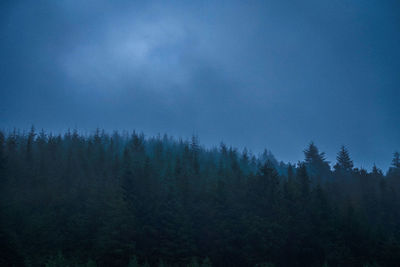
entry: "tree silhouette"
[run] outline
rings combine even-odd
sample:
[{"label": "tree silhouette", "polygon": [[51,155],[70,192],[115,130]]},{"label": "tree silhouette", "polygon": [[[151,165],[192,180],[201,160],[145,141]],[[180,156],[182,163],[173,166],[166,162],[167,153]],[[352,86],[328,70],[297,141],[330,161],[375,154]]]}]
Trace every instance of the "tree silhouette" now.
[{"label": "tree silhouette", "polygon": [[336,157],[337,161],[337,162],[334,167],[335,170],[338,171],[350,172],[353,168],[353,162],[350,157],[350,155],[348,151],[345,146],[342,146]]},{"label": "tree silhouette", "polygon": [[311,142],[304,152],[305,160],[295,165],[280,162],[268,151],[258,157],[245,149],[242,153],[222,143],[219,148],[204,148],[195,136],[190,140],[177,140],[167,136],[146,137],[135,132],[131,134],[107,133],[98,128],[93,134],[83,135],[76,130],[57,135],[41,132],[37,134],[33,129],[27,133],[16,130],[8,133],[0,132],[0,266],[261,266],[363,266],[374,263],[380,266],[397,266],[400,259],[400,239],[398,223],[400,219],[400,183],[399,153],[394,154],[391,169],[385,174],[374,165],[371,172],[355,168],[346,148],[341,147],[333,173],[323,153]]}]

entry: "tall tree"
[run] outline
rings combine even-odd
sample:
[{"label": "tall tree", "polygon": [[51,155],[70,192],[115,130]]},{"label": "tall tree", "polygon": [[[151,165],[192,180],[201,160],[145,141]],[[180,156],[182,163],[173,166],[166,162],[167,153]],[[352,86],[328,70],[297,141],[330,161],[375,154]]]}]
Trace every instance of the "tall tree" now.
[{"label": "tall tree", "polygon": [[6,160],[5,157],[5,137],[2,131],[0,131],[0,178],[0,184],[4,178],[3,170],[5,169]]},{"label": "tall tree", "polygon": [[[391,162],[391,167],[389,168],[388,175],[390,178],[394,178],[397,180],[399,180],[395,178],[400,178],[400,153],[396,151],[393,155],[392,164]],[[397,183],[400,188],[400,181],[396,181],[396,185]]]},{"label": "tall tree", "polygon": [[299,185],[300,193],[302,201],[303,201],[306,203],[309,197],[310,193],[310,180],[307,171],[306,166],[304,163],[300,163],[298,168],[297,171],[297,175],[296,177]]},{"label": "tall tree", "polygon": [[393,156],[392,165],[395,168],[400,168],[400,153],[396,151]]},{"label": "tall tree", "polygon": [[33,146],[33,145],[35,138],[36,135],[34,126],[32,126],[27,138],[26,151],[26,159],[27,161],[31,161],[32,160]]},{"label": "tall tree", "polygon": [[352,170],[354,166],[349,153],[345,146],[342,146],[340,150],[337,155],[336,160],[337,158],[337,163],[335,164],[334,169],[337,171],[341,171],[348,172],[352,171]]},{"label": "tall tree", "polygon": [[317,179],[317,182],[320,182],[322,180],[326,180],[330,174],[330,168],[329,163],[326,159],[325,154],[324,152],[319,152],[319,150],[316,145],[312,142],[311,142],[308,147],[304,150],[305,162],[305,166],[307,170],[309,176],[313,179]]},{"label": "tall tree", "polygon": [[321,266],[325,263],[330,266],[360,266],[374,262],[382,266],[397,266],[400,259],[400,239],[398,223],[400,219],[400,181],[395,171],[399,169],[399,154],[394,154],[391,170],[386,175],[375,166],[371,171],[355,169],[346,149],[339,151],[334,179],[319,181],[314,178],[322,176],[327,163],[324,156],[312,142],[305,151],[305,160],[295,167],[290,164],[279,164],[268,162],[265,156],[274,157],[269,153],[257,157],[250,153],[238,153],[236,149],[221,144],[221,148],[207,149],[199,145],[196,138],[188,141],[175,141],[171,138],[145,138],[135,133],[131,136],[115,134],[110,137],[99,129],[90,136],[80,135],[76,132],[56,136],[42,132],[36,137],[15,131],[7,134],[0,132],[0,266],[44,266],[54,263],[52,255],[64,255],[59,264],[69,265],[126,266],[133,254],[139,260],[130,262],[135,265],[156,266],[160,261],[166,266],[187,266],[192,258],[202,259],[209,256],[215,266],[262,266],[274,263],[278,266]]}]

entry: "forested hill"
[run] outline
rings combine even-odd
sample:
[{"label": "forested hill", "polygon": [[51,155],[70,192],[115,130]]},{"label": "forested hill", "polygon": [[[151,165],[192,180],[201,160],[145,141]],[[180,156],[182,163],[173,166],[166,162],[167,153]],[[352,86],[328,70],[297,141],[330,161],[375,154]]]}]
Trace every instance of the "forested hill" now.
[{"label": "forested hill", "polygon": [[146,138],[140,134],[108,134],[98,131],[87,137],[72,131],[58,136],[32,131],[25,133],[0,131],[0,266],[270,266],[400,266],[400,155],[395,152],[390,170],[385,174],[376,167],[370,172],[354,167],[349,152],[343,147],[337,155],[337,162],[332,170],[322,153],[312,142],[304,151],[305,159],[295,165],[278,163],[269,152],[258,158],[245,151],[241,152],[222,144],[216,149],[206,149],[200,146],[196,138],[188,141],[175,140],[169,137]]}]

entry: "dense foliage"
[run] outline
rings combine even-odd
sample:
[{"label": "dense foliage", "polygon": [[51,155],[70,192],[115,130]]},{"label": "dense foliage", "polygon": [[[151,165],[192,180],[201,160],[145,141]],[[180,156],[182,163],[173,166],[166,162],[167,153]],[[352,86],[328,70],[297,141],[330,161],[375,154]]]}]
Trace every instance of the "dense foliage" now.
[{"label": "dense foliage", "polygon": [[88,137],[72,131],[60,136],[32,131],[25,133],[15,132],[0,132],[0,266],[244,266],[397,266],[400,261],[400,163],[399,154],[395,153],[391,169],[385,174],[375,167],[371,172],[354,168],[349,152],[343,147],[339,152],[333,169],[312,142],[305,151],[305,160],[294,165],[280,163],[268,152],[256,157],[247,151],[240,152],[223,144],[217,148],[207,149],[199,145],[196,137],[189,141],[175,140],[167,136],[148,138],[136,133],[108,134],[98,131]]}]

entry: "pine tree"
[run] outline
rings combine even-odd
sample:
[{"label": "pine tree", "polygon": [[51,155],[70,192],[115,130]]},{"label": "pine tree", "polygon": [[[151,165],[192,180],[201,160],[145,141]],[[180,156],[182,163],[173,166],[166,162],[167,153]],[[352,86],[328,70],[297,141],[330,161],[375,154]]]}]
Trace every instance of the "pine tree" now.
[{"label": "pine tree", "polygon": [[291,207],[291,206],[295,200],[298,186],[297,188],[296,184],[294,170],[293,165],[289,163],[288,169],[287,171],[288,175],[287,179],[284,184],[283,191],[284,189],[284,196],[287,203],[289,210]]},{"label": "pine tree", "polygon": [[380,169],[374,164],[372,169],[372,173],[371,174],[375,177],[379,177],[379,178],[383,177],[383,173],[381,169]]},{"label": "pine tree", "polygon": [[190,158],[192,163],[192,167],[193,171],[196,176],[198,175],[200,171],[199,168],[200,168],[199,161],[199,152],[200,148],[199,144],[198,137],[193,135],[191,141],[190,146],[191,154]]},{"label": "pine tree", "polygon": [[6,163],[5,152],[5,137],[2,131],[0,131],[0,178],[0,184],[4,178],[3,173],[3,169],[4,171]]},{"label": "pine tree", "polygon": [[[400,241],[397,223],[400,219],[400,203],[399,154],[395,153],[389,173],[385,174],[374,165],[372,171],[354,169],[349,153],[343,148],[338,154],[335,177],[347,180],[336,179],[315,183],[323,170],[313,167],[327,164],[324,156],[313,143],[305,151],[305,161],[296,168],[290,164],[265,163],[263,155],[257,157],[245,151],[241,154],[232,148],[221,144],[221,149],[207,149],[199,145],[196,140],[180,142],[169,139],[149,139],[139,135],[120,136],[116,133],[111,138],[98,129],[92,136],[79,135],[76,131],[62,135],[30,134],[15,131],[7,134],[0,131],[0,221],[0,266],[76,266],[95,266],[94,259],[99,266],[126,266],[133,253],[140,259],[140,264],[132,258],[128,266],[144,266],[146,260],[153,266],[164,266],[160,259],[173,266],[186,266],[194,256],[199,257],[191,265],[200,266],[211,266],[211,262],[202,258],[210,256],[216,266],[254,266],[259,263],[272,262],[279,266],[321,266],[325,261],[332,266],[352,266],[368,262],[376,262],[381,266],[397,266],[399,261]],[[65,257],[61,254],[57,256],[56,251],[65,251]],[[274,159],[269,152],[264,155]],[[36,178],[33,184],[27,182]]]},{"label": "pine tree", "polygon": [[308,147],[308,148],[303,151],[304,152],[305,160],[305,166],[310,177],[311,178],[316,178],[318,183],[322,180],[326,180],[327,176],[329,176],[330,172],[330,169],[329,162],[326,161],[325,153],[323,152],[319,152],[319,150],[313,142],[311,142]]},{"label": "pine tree", "polygon": [[304,163],[300,163],[298,168],[297,170],[296,177],[299,185],[300,193],[301,197],[303,201],[307,201],[309,197],[310,193],[310,180],[307,171],[306,166]]},{"label": "pine tree", "polygon": [[29,163],[32,159],[33,147],[33,145],[35,138],[36,135],[34,126],[32,126],[30,131],[28,135],[26,149],[26,159]]},{"label": "pine tree", "polygon": [[353,162],[350,157],[348,150],[344,147],[346,146],[342,146],[340,151],[338,152],[337,157],[337,162],[335,166],[334,167],[336,171],[341,171],[348,172],[352,171],[353,167]]},{"label": "pine tree", "polygon": [[308,148],[304,150],[305,160],[305,161],[307,164],[311,164],[320,161],[324,161],[325,159],[325,154],[324,152],[320,153],[318,149],[314,143],[312,142],[311,142],[308,147]]},{"label": "pine tree", "polygon": [[268,213],[273,214],[279,209],[279,203],[281,195],[280,186],[279,176],[271,162],[267,161],[267,162],[260,166],[258,173],[255,178],[250,185],[248,194],[250,197],[252,204],[256,210],[258,214],[263,214],[263,215]]},{"label": "pine tree", "polygon": [[395,168],[400,168],[400,153],[396,151],[394,154],[392,162],[392,166]]},{"label": "pine tree", "polygon": [[392,164],[391,162],[391,167],[389,168],[388,175],[390,177],[399,177],[400,179],[400,153],[396,151],[393,155]]}]

